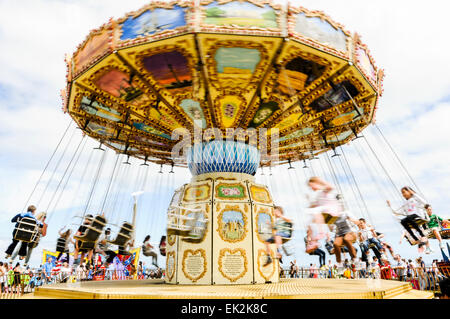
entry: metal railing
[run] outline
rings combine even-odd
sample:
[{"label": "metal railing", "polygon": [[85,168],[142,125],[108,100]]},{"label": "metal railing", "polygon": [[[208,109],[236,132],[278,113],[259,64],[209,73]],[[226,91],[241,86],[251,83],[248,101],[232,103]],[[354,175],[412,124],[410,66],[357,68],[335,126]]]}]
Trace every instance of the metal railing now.
[{"label": "metal railing", "polygon": [[289,269],[283,269],[281,277],[286,278],[331,278],[354,279],[380,279],[402,281],[410,283],[413,289],[431,291],[438,293],[440,290],[439,285],[439,281],[449,276],[450,272],[450,266],[431,267],[402,268],[389,266],[383,267],[350,268],[349,267],[339,271],[336,266],[319,268],[313,267],[300,267],[296,272]]},{"label": "metal railing", "polygon": [[[440,293],[439,282],[450,275],[450,266],[432,267],[403,268],[387,266],[386,267],[346,268],[342,271],[333,266],[332,268],[324,267],[320,268],[312,267],[300,267],[297,272],[289,269],[282,269],[281,278],[320,278],[325,279],[329,278],[352,279],[380,279],[401,281],[410,283],[413,289],[429,291],[436,293]],[[90,281],[97,281],[159,279],[164,278],[164,270],[138,271],[131,273],[127,270],[93,269],[86,270],[77,268],[70,271],[63,271],[53,272],[47,276],[43,271],[36,271],[32,273],[18,274],[10,273],[0,277],[0,286],[1,290],[0,299],[7,299],[18,298],[27,293],[32,293],[36,287],[59,283],[72,283]]]},{"label": "metal railing", "polygon": [[156,271],[140,271],[132,273],[126,270],[85,270],[76,269],[69,271],[63,271],[53,272],[47,276],[43,271],[36,271],[32,273],[24,274],[8,274],[0,277],[0,282],[1,290],[0,299],[10,299],[19,298],[25,294],[34,292],[34,289],[37,287],[59,283],[72,283],[90,281],[110,281],[114,280],[159,279],[164,278],[164,273],[162,270]]}]

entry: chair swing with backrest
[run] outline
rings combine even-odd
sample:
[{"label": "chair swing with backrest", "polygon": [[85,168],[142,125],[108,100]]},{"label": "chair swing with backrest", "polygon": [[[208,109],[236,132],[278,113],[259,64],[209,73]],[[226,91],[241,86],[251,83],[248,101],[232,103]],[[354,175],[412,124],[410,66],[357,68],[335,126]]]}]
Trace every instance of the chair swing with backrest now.
[{"label": "chair swing with backrest", "polygon": [[91,222],[90,224],[84,226],[86,229],[83,234],[75,235],[72,237],[76,240],[80,241],[79,250],[89,250],[94,249],[97,241],[103,230],[106,225],[106,220],[104,216],[100,215],[97,215],[92,218],[88,217]]},{"label": "chair swing with backrest", "polygon": [[167,235],[176,235],[182,237],[184,241],[193,242],[201,241],[204,237],[206,229],[208,224],[208,220],[203,211],[199,208],[192,208],[180,206],[181,196],[185,187],[180,187],[175,192],[171,200],[167,213]]},{"label": "chair swing with backrest", "polygon": [[[277,232],[282,234],[281,238],[282,242],[282,248],[286,255],[289,256],[293,254],[293,248],[288,242],[292,239],[293,231],[293,223],[282,220],[277,227]],[[270,223],[261,223],[258,228],[258,233],[260,237],[265,242],[275,235],[274,230]]]},{"label": "chair swing with backrest", "polygon": [[[126,221],[122,223],[116,236],[113,240],[109,240],[108,243],[119,246],[118,247],[118,254],[121,255],[131,255],[131,253],[125,249],[128,242],[132,239],[132,235],[134,231],[134,226],[130,223]],[[111,224],[110,224],[112,226],[116,226]]]},{"label": "chair swing with backrest", "polygon": [[292,240],[293,230],[293,223],[285,221],[283,221],[283,223],[279,225],[278,226],[277,232],[279,232],[283,234],[281,237],[282,242],[282,246],[281,246],[285,254],[288,256],[292,255],[294,251],[294,247],[290,243],[291,238]]},{"label": "chair swing with backrest", "polygon": [[192,242],[196,242],[201,241],[204,237],[206,229],[208,224],[208,220],[205,216],[204,212],[198,208],[191,208],[174,205],[170,206],[168,211],[167,234],[170,235],[176,235],[182,237],[184,241]]},{"label": "chair swing with backrest", "polygon": [[31,217],[22,217],[16,224],[15,228],[13,232],[13,238],[16,240],[29,243],[36,239],[36,236],[38,236],[39,230],[39,225],[35,219]]},{"label": "chair swing with backrest", "polygon": [[66,238],[62,237],[60,237],[57,239],[56,248],[56,252],[59,252],[64,253],[66,250],[66,244],[67,242]]}]

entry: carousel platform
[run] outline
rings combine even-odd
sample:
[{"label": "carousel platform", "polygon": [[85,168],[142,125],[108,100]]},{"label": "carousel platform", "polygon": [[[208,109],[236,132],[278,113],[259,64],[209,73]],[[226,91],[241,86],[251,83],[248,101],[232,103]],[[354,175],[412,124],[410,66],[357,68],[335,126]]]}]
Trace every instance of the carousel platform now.
[{"label": "carousel platform", "polygon": [[160,280],[140,280],[120,281],[86,282],[70,284],[59,284],[43,286],[36,289],[33,294],[25,295],[24,298],[43,299],[49,298],[54,299],[430,299],[434,297],[432,292],[413,290],[410,284],[396,281],[380,280],[376,281],[363,279],[359,280],[335,279],[283,279],[278,283],[274,283],[251,285],[220,285],[206,286],[169,285]]}]

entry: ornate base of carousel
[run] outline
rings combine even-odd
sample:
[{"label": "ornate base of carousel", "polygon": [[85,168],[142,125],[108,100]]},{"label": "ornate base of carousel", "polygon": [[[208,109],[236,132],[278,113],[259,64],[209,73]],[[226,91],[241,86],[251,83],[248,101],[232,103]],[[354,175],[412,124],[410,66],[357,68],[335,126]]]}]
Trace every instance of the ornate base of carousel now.
[{"label": "ornate base of carousel", "polygon": [[[262,229],[274,221],[273,202],[269,191],[266,186],[255,184],[253,175],[241,173],[208,173],[194,176],[190,183],[177,189],[170,205],[168,215],[168,234],[166,250],[166,283],[189,285],[198,285],[233,284],[238,285],[271,282],[278,282],[279,265],[275,258],[275,245],[271,245],[271,254],[274,261],[268,265],[264,266],[267,257],[264,242],[264,233]],[[192,218],[196,213],[201,215],[196,217],[208,222],[190,226],[198,226],[197,233],[188,232],[183,230],[187,223],[186,218]]]},{"label": "ornate base of carousel", "polygon": [[280,279],[279,283],[243,285],[174,285],[164,284],[164,280],[136,280],[120,281],[86,282],[71,284],[57,284],[44,286],[37,288],[34,294],[27,294],[22,298],[45,299],[171,299],[430,299],[434,297],[432,292],[413,290],[410,284],[403,282],[383,280],[373,281],[363,279],[359,280],[337,279]]}]

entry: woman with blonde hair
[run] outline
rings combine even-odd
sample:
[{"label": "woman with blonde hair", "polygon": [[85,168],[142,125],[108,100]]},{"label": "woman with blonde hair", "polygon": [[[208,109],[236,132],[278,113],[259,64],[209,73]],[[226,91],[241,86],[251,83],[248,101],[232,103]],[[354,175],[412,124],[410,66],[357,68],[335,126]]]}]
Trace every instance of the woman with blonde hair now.
[{"label": "woman with blonde hair", "polygon": [[70,228],[63,232],[64,227],[58,231],[60,237],[57,240],[57,250],[58,254],[56,258],[58,262],[64,253],[65,253],[67,257],[67,262],[69,262],[69,251],[68,247],[69,243],[74,243],[74,242],[70,236],[72,232]]}]

